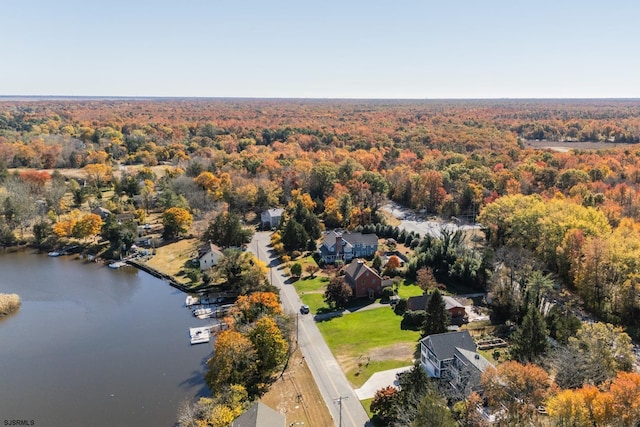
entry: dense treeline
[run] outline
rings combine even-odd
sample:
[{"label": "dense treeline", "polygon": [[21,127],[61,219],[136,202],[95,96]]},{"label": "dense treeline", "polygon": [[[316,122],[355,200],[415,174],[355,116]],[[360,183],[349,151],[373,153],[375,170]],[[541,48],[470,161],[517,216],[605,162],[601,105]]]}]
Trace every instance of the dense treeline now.
[{"label": "dense treeline", "polygon": [[[345,228],[394,239],[415,251],[404,271],[427,289],[438,283],[481,289],[488,287],[494,322],[512,321],[510,357],[526,365],[507,365],[484,379],[490,405],[505,408],[508,419],[521,426],[546,401],[551,416],[562,424],[596,423],[594,413],[567,413],[573,403],[600,399],[616,421],[620,407],[608,403],[622,385],[638,389],[638,379],[618,372],[632,369],[632,348],[628,334],[608,323],[622,325],[634,336],[640,335],[637,262],[640,257],[640,150],[632,144],[640,138],[640,101],[324,101],[272,100],[166,100],[0,102],[0,246],[30,241],[40,245],[52,237],[87,242],[98,235],[109,244],[105,253],[117,258],[130,250],[149,212],[158,214],[166,242],[192,233],[225,247],[245,244],[251,233],[243,224],[250,214],[281,206],[285,214],[272,237],[275,250],[292,255],[315,248],[323,228]],[[222,392],[198,405],[197,413],[212,419],[232,418],[247,399],[261,394],[270,377],[282,366],[287,350],[287,325],[274,298],[268,303],[247,300],[247,309],[234,313],[233,328],[219,338],[207,383]],[[461,233],[443,231],[440,236],[418,236],[387,225],[380,209],[388,198],[427,214],[480,222],[490,245],[486,246],[464,240]],[[426,389],[379,397],[390,404],[387,415],[406,426],[404,414],[439,413],[450,422],[440,397]],[[243,293],[266,290],[260,265],[247,264],[241,251],[226,254],[218,268],[230,287]],[[560,152],[526,148],[529,140],[600,142],[600,150]],[[534,396],[499,395],[512,370],[542,386]],[[570,303],[554,303],[566,290],[575,291],[594,318],[608,322],[581,325]],[[549,379],[529,362],[539,362],[548,367],[562,393],[549,387]],[[456,418],[473,417],[474,411],[460,410]]]}]

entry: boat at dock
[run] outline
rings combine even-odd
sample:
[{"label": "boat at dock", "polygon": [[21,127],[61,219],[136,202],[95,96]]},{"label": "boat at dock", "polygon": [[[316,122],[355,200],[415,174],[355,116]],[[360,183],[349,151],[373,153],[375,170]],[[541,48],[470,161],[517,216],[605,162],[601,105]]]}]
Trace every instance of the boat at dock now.
[{"label": "boat at dock", "polygon": [[212,317],[213,313],[213,309],[209,308],[198,308],[193,310],[193,315],[201,319],[209,318]]},{"label": "boat at dock", "polygon": [[117,269],[126,265],[126,262],[122,261],[116,261],[118,262],[114,262],[108,265],[108,268],[115,269]]},{"label": "boat at dock", "polygon": [[187,307],[194,305],[200,304],[200,300],[198,297],[190,295],[189,295],[186,297],[185,304]]},{"label": "boat at dock", "polygon": [[211,327],[194,327],[189,329],[190,335],[190,341],[192,345],[195,344],[206,343],[210,341],[211,331]]}]

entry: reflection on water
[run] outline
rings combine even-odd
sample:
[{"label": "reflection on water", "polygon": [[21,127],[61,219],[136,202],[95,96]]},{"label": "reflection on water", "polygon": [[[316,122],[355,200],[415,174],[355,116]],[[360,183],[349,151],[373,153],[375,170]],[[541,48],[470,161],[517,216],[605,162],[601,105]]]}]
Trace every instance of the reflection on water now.
[{"label": "reflection on water", "polygon": [[188,339],[188,327],[205,325],[206,321],[196,320],[184,306],[184,295],[160,280],[129,267],[116,270],[66,257],[53,258],[34,254],[0,254],[0,293],[19,293],[23,305],[17,313],[0,319],[0,413],[3,419],[19,419],[34,420],[36,425],[96,426],[139,425],[169,426],[174,424],[177,407],[185,399],[208,394],[203,381],[205,363],[211,352],[211,344],[191,346]]}]

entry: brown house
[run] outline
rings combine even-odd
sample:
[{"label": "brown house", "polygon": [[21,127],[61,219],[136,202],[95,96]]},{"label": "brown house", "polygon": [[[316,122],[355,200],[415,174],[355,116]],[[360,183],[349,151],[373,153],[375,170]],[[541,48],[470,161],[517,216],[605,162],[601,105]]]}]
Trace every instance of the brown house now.
[{"label": "brown house", "polygon": [[[445,303],[445,308],[451,317],[451,322],[455,324],[465,323],[467,315],[464,306],[458,302],[455,298],[448,296],[442,296]],[[429,295],[425,293],[425,294],[408,298],[407,303],[407,309],[415,311],[418,310],[425,310],[429,299]]]},{"label": "brown house", "polygon": [[382,277],[373,269],[367,266],[367,265],[362,259],[356,259],[345,268],[345,282],[351,287],[355,298],[360,298],[367,297],[372,299],[381,294],[383,283]]}]

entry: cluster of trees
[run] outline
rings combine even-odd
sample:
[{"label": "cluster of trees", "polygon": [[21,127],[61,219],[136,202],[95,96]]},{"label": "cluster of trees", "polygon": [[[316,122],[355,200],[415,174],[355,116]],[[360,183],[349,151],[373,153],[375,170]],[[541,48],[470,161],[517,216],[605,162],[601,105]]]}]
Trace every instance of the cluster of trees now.
[{"label": "cluster of trees", "polygon": [[499,198],[484,208],[477,219],[485,226],[489,241],[498,253],[508,254],[508,257],[497,257],[498,272],[495,276],[493,290],[498,296],[499,305],[514,305],[506,300],[517,301],[527,277],[518,274],[527,266],[533,270],[531,258],[538,260],[538,268],[544,268],[557,274],[567,288],[577,290],[588,309],[601,318],[616,323],[627,325],[632,333],[637,333],[639,326],[636,314],[640,308],[637,292],[637,260],[640,253],[640,227],[633,218],[625,218],[612,224],[602,209],[578,204],[559,195],[549,200],[536,195],[513,195]]},{"label": "cluster of trees", "polygon": [[270,292],[256,292],[240,296],[230,315],[223,320],[230,327],[217,335],[213,354],[207,363],[208,367],[206,381],[212,392],[212,397],[200,398],[196,403],[186,402],[178,410],[178,424],[185,427],[196,425],[219,427],[229,427],[234,419],[247,409],[251,402],[265,392],[274,375],[286,362],[289,353],[291,320],[283,313],[277,294]]},{"label": "cluster of trees", "polygon": [[277,295],[270,292],[255,292],[249,295],[240,296],[229,317],[224,320],[231,327],[217,335],[213,356],[208,362],[207,383],[215,396],[218,389],[233,385],[240,385],[247,391],[249,398],[254,398],[264,392],[274,373],[283,366],[288,356],[290,320],[284,315]]},{"label": "cluster of trees", "polygon": [[417,278],[417,272],[424,267],[429,268],[436,280],[444,284],[461,283],[467,286],[479,289],[484,289],[490,272],[490,268],[487,257],[483,251],[475,249],[473,243],[465,239],[466,234],[461,230],[452,231],[446,228],[442,228],[438,237],[427,235],[418,242],[408,266],[407,273],[410,278]]}]

